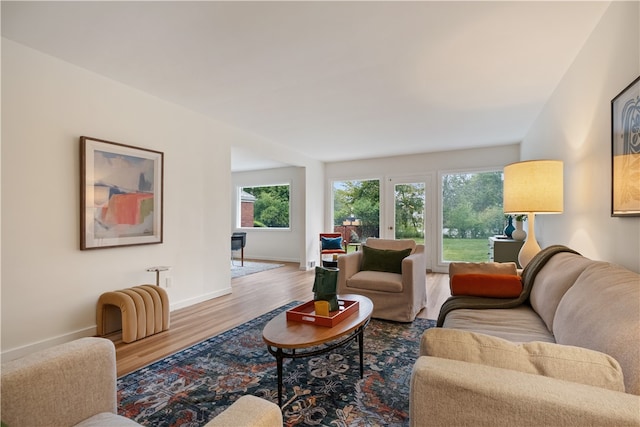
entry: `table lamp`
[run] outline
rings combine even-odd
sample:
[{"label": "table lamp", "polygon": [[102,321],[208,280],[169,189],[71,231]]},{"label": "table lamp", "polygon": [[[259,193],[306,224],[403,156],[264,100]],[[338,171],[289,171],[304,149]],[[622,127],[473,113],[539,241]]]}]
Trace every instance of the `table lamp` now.
[{"label": "table lamp", "polygon": [[557,214],[563,212],[563,162],[556,160],[534,160],[508,164],[504,169],[503,207],[506,214],[527,214],[528,230],[527,237],[519,253],[518,258],[519,263],[524,268],[541,249],[536,240],[534,228],[534,214]]}]

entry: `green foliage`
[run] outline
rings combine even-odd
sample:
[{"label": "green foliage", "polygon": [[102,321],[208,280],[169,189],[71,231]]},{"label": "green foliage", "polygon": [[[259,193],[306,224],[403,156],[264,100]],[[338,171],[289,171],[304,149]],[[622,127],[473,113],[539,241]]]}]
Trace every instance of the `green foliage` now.
[{"label": "green foliage", "polygon": [[274,186],[246,187],[241,190],[253,195],[256,199],[254,205],[254,226],[259,227],[282,228],[288,228],[290,224],[289,221],[289,199],[289,185],[278,185]]},{"label": "green foliage", "polygon": [[[361,235],[360,240],[364,240],[368,237],[379,237],[379,226],[380,182],[376,180],[365,180],[363,181],[347,181],[336,183],[334,189],[334,225],[339,226],[352,215],[360,221],[359,231]],[[424,209],[425,205],[424,194],[425,190],[423,184],[400,184],[395,187],[396,213],[396,221],[395,225],[396,237],[401,238],[424,238]]]},{"label": "green foliage", "polygon": [[397,238],[409,238],[424,237],[424,222],[425,190],[423,184],[400,184],[395,186],[395,211],[396,215],[395,222],[395,233]]},{"label": "green foliage", "polygon": [[443,190],[443,224],[447,237],[463,239],[476,238],[483,238],[500,233],[504,226],[504,220],[502,204],[503,185],[501,172],[487,172],[483,173],[453,174],[444,175],[442,184]]},{"label": "green foliage", "polygon": [[380,184],[378,180],[365,180],[363,181],[346,181],[338,183],[334,188],[334,225],[339,226],[352,215],[360,221],[359,234],[360,232],[360,239],[364,241],[368,237],[379,237],[379,216]]}]

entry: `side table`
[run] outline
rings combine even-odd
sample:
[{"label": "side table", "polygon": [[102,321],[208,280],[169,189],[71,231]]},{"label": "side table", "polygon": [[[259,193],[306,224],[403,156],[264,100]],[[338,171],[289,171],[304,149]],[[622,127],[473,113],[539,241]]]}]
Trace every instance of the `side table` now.
[{"label": "side table", "polygon": [[489,262],[515,262],[520,269],[521,267],[518,261],[518,255],[520,250],[524,243],[524,241],[517,241],[512,239],[497,237],[499,236],[489,237]]}]

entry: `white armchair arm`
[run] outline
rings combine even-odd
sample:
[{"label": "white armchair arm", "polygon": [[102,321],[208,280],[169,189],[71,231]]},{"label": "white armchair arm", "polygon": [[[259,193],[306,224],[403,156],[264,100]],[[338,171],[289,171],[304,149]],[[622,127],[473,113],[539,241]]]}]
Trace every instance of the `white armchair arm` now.
[{"label": "white armchair arm", "polygon": [[[116,358],[114,345],[110,340],[102,338],[83,338],[40,351],[16,360],[2,363],[1,388],[2,392],[1,407],[2,422],[8,426],[107,426],[112,427],[139,426],[139,424],[117,414],[116,373]],[[246,394],[212,420],[206,426],[281,427],[283,423],[282,413],[277,404]]]},{"label": "white armchair arm", "polygon": [[410,423],[411,427],[426,426],[539,426],[545,425],[566,426],[600,425],[640,426],[640,396],[633,395],[592,386],[537,375],[461,361],[423,356],[417,360],[412,372],[410,402]]},{"label": "white armchair arm", "polygon": [[252,395],[244,395],[235,402],[224,411],[204,426],[207,427],[225,427],[232,426],[255,427],[281,427],[283,424],[283,418],[281,410],[276,404]]},{"label": "white armchair arm", "polygon": [[402,260],[402,275],[403,287],[408,294],[420,293],[419,298],[426,300],[426,262],[425,245],[416,245],[416,251]]},{"label": "white armchair arm", "polygon": [[[63,344],[28,355],[20,359],[2,363],[2,419],[8,426],[49,425],[70,426],[102,413],[107,413],[115,417],[117,407],[116,386],[116,360],[114,343],[104,338],[83,338],[72,342]],[[119,417],[118,424],[129,421]]]},{"label": "white armchair arm", "polygon": [[340,294],[352,293],[346,288],[346,281],[359,271],[361,266],[363,251],[357,251],[348,254],[339,256],[338,259],[338,266],[339,270],[338,275],[338,280],[337,293]]}]

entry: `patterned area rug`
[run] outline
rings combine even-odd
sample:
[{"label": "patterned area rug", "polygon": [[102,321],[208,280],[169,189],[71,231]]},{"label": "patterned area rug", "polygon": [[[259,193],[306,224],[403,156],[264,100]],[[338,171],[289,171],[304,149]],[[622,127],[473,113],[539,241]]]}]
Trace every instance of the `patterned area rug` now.
[{"label": "patterned area rug", "polygon": [[[364,378],[360,380],[359,369],[358,344],[353,342],[331,353],[309,358],[286,359],[283,368],[283,413],[286,426],[408,426],[409,389],[411,369],[418,355],[420,338],[425,329],[435,326],[435,321],[419,319],[410,324],[390,322],[373,319],[365,331]],[[148,426],[202,426],[244,394],[252,394],[277,403],[277,382],[275,358],[268,352],[262,338],[262,330],[267,321],[283,310],[300,303],[291,303],[226,332],[202,342],[118,379],[119,414]]]},{"label": "patterned area rug", "polygon": [[241,266],[241,262],[236,259],[231,267],[231,277],[235,278],[251,274],[269,270],[277,268],[284,266],[284,264],[270,263],[264,263],[245,261],[243,266]]}]

